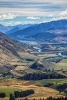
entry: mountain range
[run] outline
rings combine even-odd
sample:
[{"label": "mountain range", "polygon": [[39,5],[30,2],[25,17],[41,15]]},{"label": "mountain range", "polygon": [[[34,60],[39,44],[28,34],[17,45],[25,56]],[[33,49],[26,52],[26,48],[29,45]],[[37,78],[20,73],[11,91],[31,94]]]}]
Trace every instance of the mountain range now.
[{"label": "mountain range", "polygon": [[[21,24],[11,27],[11,29],[6,31],[5,33],[7,34],[11,34],[18,31],[29,27],[30,26],[32,26],[32,24],[26,24],[22,25]],[[10,27],[9,25],[8,27]]]},{"label": "mountain range", "polygon": [[22,39],[29,40],[34,40],[41,41],[56,42],[61,42],[66,43],[67,41],[67,37],[66,39],[67,35],[67,20],[56,20],[58,21],[53,21],[45,23],[38,24],[30,26],[26,28],[19,30],[17,30],[8,34],[9,36],[17,40],[24,40]]},{"label": "mountain range", "polygon": [[0,24],[0,31],[6,34],[14,33],[15,32],[19,30],[24,29],[30,26],[32,26],[32,24],[25,24],[23,25],[21,24],[13,26],[7,26]]}]

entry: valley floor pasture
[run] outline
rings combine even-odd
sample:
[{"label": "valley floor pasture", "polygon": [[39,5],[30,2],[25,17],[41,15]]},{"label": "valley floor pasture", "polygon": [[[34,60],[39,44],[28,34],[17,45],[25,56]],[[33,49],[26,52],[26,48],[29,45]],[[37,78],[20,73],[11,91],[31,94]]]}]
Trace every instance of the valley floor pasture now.
[{"label": "valley floor pasture", "polygon": [[[4,80],[0,80],[0,92],[2,92],[6,93],[6,98],[0,98],[0,100],[9,100],[9,95],[10,93],[14,94],[14,91],[21,91],[29,89],[32,89],[36,92],[33,94],[26,97],[29,98],[31,100],[34,98],[36,98],[38,100],[39,98],[43,98],[46,99],[46,98],[51,96],[54,97],[61,97],[65,95],[58,93],[60,92],[55,89],[50,88],[42,86],[45,85],[46,81],[47,83],[50,82],[51,82],[59,84],[61,83],[61,85],[64,81],[67,82],[67,78],[65,81],[65,79],[55,80],[48,80],[34,81],[24,81],[13,79],[6,79]],[[23,98],[21,99],[23,100]]]}]

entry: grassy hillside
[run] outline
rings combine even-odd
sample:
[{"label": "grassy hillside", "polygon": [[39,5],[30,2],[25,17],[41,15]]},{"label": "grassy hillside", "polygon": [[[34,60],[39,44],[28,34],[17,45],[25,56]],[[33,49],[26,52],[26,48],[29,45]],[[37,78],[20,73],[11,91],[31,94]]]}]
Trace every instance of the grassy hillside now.
[{"label": "grassy hillside", "polygon": [[16,68],[11,66],[16,66],[18,62],[23,62],[24,59],[31,58],[35,58],[35,56],[30,54],[29,51],[33,50],[32,49],[32,47],[23,43],[21,43],[10,38],[4,34],[0,32],[0,72],[6,72],[12,69],[12,68]]},{"label": "grassy hillside", "polygon": [[[62,56],[59,56],[58,53],[63,53],[61,52],[67,49],[66,45],[65,47],[60,45],[56,46],[58,45],[49,44],[51,45],[44,45],[37,44],[37,46],[40,46],[42,50],[42,52],[39,52],[34,49],[33,48],[32,46],[21,43],[14,40],[8,37],[2,33],[0,33],[0,92],[5,92],[6,94],[6,98],[4,99],[0,99],[1,100],[6,100],[10,99],[8,98],[10,93],[14,94],[14,91],[21,91],[29,89],[32,89],[36,92],[33,94],[28,96],[28,98],[32,99],[33,98],[39,99],[40,98],[45,98],[45,99],[50,96],[55,97],[59,97],[64,96],[66,95],[64,91],[63,91],[60,93],[57,88],[59,86],[65,86],[63,85],[67,84],[67,58]],[[30,53],[33,51],[35,53]],[[66,91],[66,86],[65,89]]]}]

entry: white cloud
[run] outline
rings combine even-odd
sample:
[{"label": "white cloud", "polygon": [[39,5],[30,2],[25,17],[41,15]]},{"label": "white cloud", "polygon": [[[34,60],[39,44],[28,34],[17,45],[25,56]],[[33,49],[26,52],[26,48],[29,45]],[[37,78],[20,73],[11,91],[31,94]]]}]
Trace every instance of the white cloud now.
[{"label": "white cloud", "polygon": [[59,15],[61,18],[65,18],[66,20],[67,16],[67,8],[66,10],[61,12]]},{"label": "white cloud", "polygon": [[30,16],[26,18],[29,19],[34,19],[32,20],[40,19],[40,17],[36,17]]},{"label": "white cloud", "polygon": [[15,21],[17,22],[13,21],[5,22],[7,21],[4,22],[3,20],[2,24],[6,26],[12,26],[20,24],[22,24],[22,22],[20,21]]},{"label": "white cloud", "polygon": [[56,15],[54,14],[48,15],[49,19],[44,20],[43,23],[53,21],[60,20],[67,19],[67,8],[66,10],[59,12],[60,13]]},{"label": "white cloud", "polygon": [[58,18],[54,18],[58,20],[63,19],[67,19],[67,9],[63,11],[56,17]]},{"label": "white cloud", "polygon": [[10,19],[14,19],[17,15],[11,14],[13,13],[9,13],[7,14],[1,14],[0,16],[0,20]]},{"label": "white cloud", "polygon": [[58,15],[51,17],[53,18],[48,21],[53,21],[58,20],[67,19],[67,9],[63,11],[61,11]]},{"label": "white cloud", "polygon": [[51,14],[47,17],[53,17],[54,15],[55,14]]}]

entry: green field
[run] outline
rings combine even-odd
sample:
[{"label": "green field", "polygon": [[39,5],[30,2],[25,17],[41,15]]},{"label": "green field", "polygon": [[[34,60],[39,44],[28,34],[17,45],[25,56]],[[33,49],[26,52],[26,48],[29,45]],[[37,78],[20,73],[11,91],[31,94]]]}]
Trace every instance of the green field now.
[{"label": "green field", "polygon": [[62,69],[66,71],[67,69],[67,59],[62,59],[61,61],[55,64],[54,69],[57,70],[61,70]]},{"label": "green field", "polygon": [[0,93],[6,93],[6,97],[9,97],[10,93],[14,94],[14,91],[18,91],[19,90],[20,92],[20,89],[12,87],[6,86],[0,86]]},{"label": "green field", "polygon": [[67,83],[67,78],[65,79],[48,79],[40,80],[36,81],[36,83],[40,83],[41,86],[42,84],[42,86],[48,83],[58,84],[62,84]]}]

